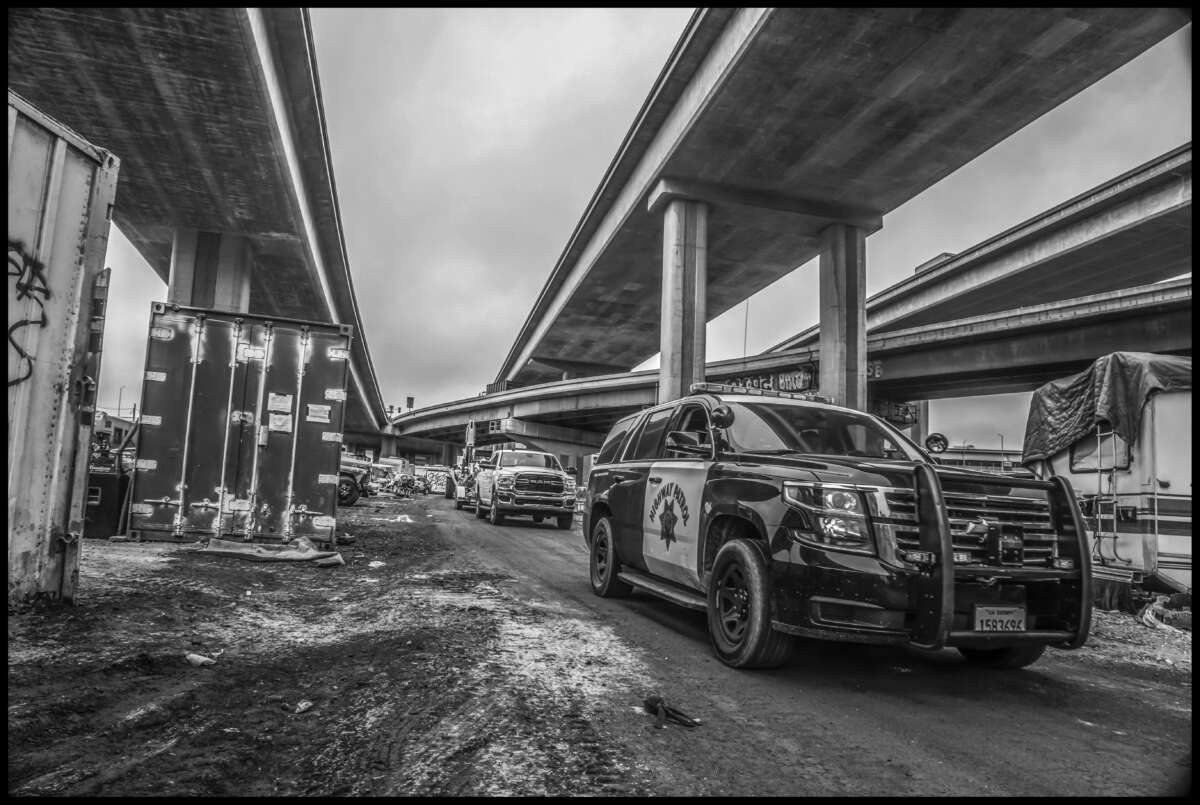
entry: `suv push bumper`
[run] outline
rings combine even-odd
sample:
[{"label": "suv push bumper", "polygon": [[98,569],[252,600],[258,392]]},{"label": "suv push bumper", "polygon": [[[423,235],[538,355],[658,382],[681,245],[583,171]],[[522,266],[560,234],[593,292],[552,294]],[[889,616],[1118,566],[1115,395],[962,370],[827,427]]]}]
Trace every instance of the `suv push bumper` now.
[{"label": "suv push bumper", "polygon": [[[1090,629],[1092,595],[1089,546],[1080,511],[1068,486],[1059,478],[1052,479],[1051,509],[1058,533],[1075,535],[1075,544],[1059,543],[1063,555],[1076,559],[1074,570],[954,565],[952,539],[939,479],[930,467],[921,464],[915,472],[921,550],[934,554],[936,562],[927,569],[898,570],[882,565],[873,557],[823,554],[818,552],[799,565],[784,561],[772,562],[773,627],[786,633],[852,642],[906,644],[932,650],[948,646],[993,647],[1042,642],[1071,650],[1083,645]],[[1019,604],[1033,610],[1027,630],[1018,632],[975,632],[969,615],[974,605]],[[1055,628],[1039,628],[1038,618],[1055,621]]]}]

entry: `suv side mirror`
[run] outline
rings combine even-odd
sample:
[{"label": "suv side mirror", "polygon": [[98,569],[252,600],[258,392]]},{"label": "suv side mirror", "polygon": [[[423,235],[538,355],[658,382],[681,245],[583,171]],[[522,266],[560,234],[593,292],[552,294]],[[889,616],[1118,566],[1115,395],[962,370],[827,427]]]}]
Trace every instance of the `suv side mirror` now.
[{"label": "suv side mirror", "polygon": [[734,415],[733,411],[729,406],[722,404],[714,408],[711,413],[712,423],[714,427],[722,429],[728,428],[734,422]]},{"label": "suv side mirror", "polygon": [[709,456],[710,446],[701,444],[696,433],[683,431],[671,431],[666,437],[666,449],[697,455]]}]

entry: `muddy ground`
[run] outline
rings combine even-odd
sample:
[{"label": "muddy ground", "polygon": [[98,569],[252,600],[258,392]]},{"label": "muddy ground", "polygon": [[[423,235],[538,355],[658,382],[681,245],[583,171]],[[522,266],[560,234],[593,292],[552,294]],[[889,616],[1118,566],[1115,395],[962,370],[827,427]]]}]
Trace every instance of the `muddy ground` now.
[{"label": "muddy ground", "polygon": [[[85,541],[77,605],[9,611],[9,792],[18,795],[654,795],[681,793],[678,778],[647,762],[643,742],[654,720],[637,709],[643,693],[636,670],[605,637],[511,593],[505,575],[454,548],[421,505],[376,497],[339,512],[339,526],[356,540],[340,547],[346,566],[321,568],[308,563],[259,563],[198,553],[195,545]],[[1098,612],[1091,640],[1077,655],[1085,662],[1129,664],[1191,675],[1191,632],[1148,629],[1128,614]],[[184,659],[189,652],[216,659],[211,666],[194,667]],[[563,538],[579,542],[578,526]]]}]

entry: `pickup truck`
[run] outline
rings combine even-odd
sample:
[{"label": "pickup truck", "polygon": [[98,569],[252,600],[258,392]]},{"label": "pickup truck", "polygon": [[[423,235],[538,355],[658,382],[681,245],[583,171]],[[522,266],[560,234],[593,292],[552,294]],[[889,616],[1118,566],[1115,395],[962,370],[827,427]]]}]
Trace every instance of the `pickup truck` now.
[{"label": "pickup truck", "polygon": [[475,515],[481,519],[485,517],[494,525],[502,525],[506,516],[528,515],[538,524],[548,517],[555,517],[558,528],[565,530],[573,526],[576,495],[576,483],[572,474],[563,470],[557,458],[552,454],[531,450],[499,450],[480,464],[474,483]]}]

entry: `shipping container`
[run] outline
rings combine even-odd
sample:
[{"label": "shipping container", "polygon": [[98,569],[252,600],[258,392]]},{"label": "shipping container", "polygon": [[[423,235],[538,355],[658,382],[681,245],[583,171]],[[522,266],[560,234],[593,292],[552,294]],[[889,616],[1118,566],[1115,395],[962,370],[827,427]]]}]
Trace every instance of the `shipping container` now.
[{"label": "shipping container", "polygon": [[120,160],[41,112],[10,89],[8,96],[8,443],[8,599],[10,604],[37,598],[73,600],[78,577],[79,541],[83,531],[88,462],[108,275],[103,267]]},{"label": "shipping container", "polygon": [[300,536],[336,545],[336,508],[352,327],[159,303],[152,304],[140,408],[140,431],[129,518],[130,535],[141,539],[191,541],[215,536],[253,541],[287,542]]}]

